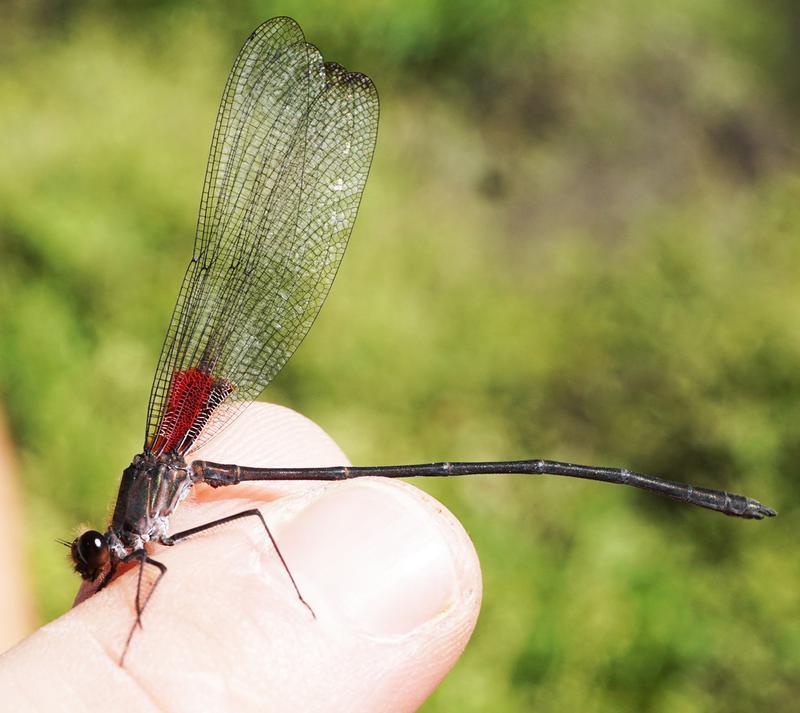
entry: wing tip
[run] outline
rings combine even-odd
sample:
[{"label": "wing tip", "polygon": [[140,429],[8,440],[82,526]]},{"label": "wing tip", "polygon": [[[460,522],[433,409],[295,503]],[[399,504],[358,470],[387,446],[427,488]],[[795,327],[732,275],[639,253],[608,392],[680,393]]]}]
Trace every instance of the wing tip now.
[{"label": "wing tip", "polygon": [[271,18],[263,22],[254,29],[247,40],[269,33],[276,32],[282,27],[286,31],[290,31],[296,33],[304,42],[305,38],[303,30],[297,21],[292,17],[285,15],[280,15]]}]

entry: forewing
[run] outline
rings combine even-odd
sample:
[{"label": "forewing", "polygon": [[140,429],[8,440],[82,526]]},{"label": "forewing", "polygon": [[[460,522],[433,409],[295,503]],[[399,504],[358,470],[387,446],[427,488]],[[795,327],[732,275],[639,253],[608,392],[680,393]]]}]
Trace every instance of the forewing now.
[{"label": "forewing", "polygon": [[[370,78],[323,61],[317,49],[306,42],[298,25],[288,18],[276,18],[259,27],[248,39],[237,58],[226,85],[215,128],[203,192],[193,255],[189,263],[163,346],[150,397],[145,448],[151,448],[164,429],[165,414],[174,408],[176,375],[194,374],[196,369],[209,376],[208,383],[230,385],[218,393],[232,401],[248,401],[258,396],[296,350],[308,331],[328,293],[344,253],[369,170],[377,133],[378,97]],[[240,409],[226,408],[207,424],[199,437],[191,433],[191,449],[207,441],[236,416]]]}]

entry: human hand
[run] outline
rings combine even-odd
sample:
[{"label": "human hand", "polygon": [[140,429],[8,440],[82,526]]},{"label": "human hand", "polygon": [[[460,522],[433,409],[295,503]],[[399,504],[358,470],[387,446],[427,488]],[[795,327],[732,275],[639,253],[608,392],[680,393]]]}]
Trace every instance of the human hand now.
[{"label": "human hand", "polygon": [[[134,618],[135,569],[46,626],[0,658],[0,682],[6,710],[399,711],[413,711],[426,699],[459,658],[475,625],[481,598],[480,569],[474,550],[461,525],[436,501],[404,482],[367,478],[344,483],[248,483],[216,489],[198,485],[169,522],[173,532],[254,507],[261,508],[301,592],[316,613],[316,620],[300,603],[259,522],[250,518],[209,531],[171,548],[156,547],[152,555],[169,568],[143,614],[143,629],[135,632],[122,669],[117,663]],[[348,462],[336,444],[311,421],[277,405],[255,404],[195,458],[257,466],[339,465]],[[78,601],[92,593],[83,585]]]}]

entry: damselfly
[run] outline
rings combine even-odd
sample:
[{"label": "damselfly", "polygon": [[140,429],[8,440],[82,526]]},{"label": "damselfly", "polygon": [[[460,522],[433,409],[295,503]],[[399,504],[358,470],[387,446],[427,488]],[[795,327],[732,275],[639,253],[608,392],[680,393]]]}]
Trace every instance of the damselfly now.
[{"label": "damselfly", "polygon": [[[293,354],[312,325],[326,297],[342,260],[369,172],[377,135],[379,100],[371,79],[324,60],[293,20],[281,16],[262,24],[246,41],[228,78],[215,126],[202,196],[194,248],[165,338],[150,394],[143,450],[124,471],[111,523],[106,532],[87,531],[70,544],[75,570],[98,591],[108,584],[123,563],[139,563],[139,584],[135,603],[137,622],[167,567],[148,553],[148,542],[171,546],[208,529],[243,518],[258,518],[275,549],[300,601],[314,613],[301,594],[261,511],[252,509],[170,535],[169,518],[196,483],[219,487],[247,481],[282,480],[340,480],[369,476],[393,478],[506,473],[567,476],[629,485],[740,518],[759,519],[776,513],[755,500],[740,495],[664,480],[626,470],[542,460],[494,462],[446,462],[396,466],[293,468],[259,468],[194,460],[193,453],[231,423],[251,399],[257,397]],[[147,564],[157,569],[157,578],[146,597],[142,597],[142,573]],[[123,659],[136,625],[123,648]]]}]

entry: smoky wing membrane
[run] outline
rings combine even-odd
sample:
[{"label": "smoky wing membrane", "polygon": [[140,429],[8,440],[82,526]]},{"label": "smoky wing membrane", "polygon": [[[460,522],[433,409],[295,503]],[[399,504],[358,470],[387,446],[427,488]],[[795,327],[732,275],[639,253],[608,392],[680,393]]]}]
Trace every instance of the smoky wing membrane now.
[{"label": "smoky wing membrane", "polygon": [[[256,398],[292,355],[312,325],[332,283],[346,247],[368,173],[377,134],[378,97],[371,79],[324,61],[316,48],[305,42],[300,28],[289,18],[276,18],[257,29],[242,48],[227,82],[214,133],[203,193],[193,256],[189,264],[167,334],[152,389],[147,424],[146,447],[153,442],[167,411],[174,374],[199,367],[232,386],[229,400],[244,401]],[[201,445],[233,419],[241,407],[228,408],[212,418],[193,447]]]}]

